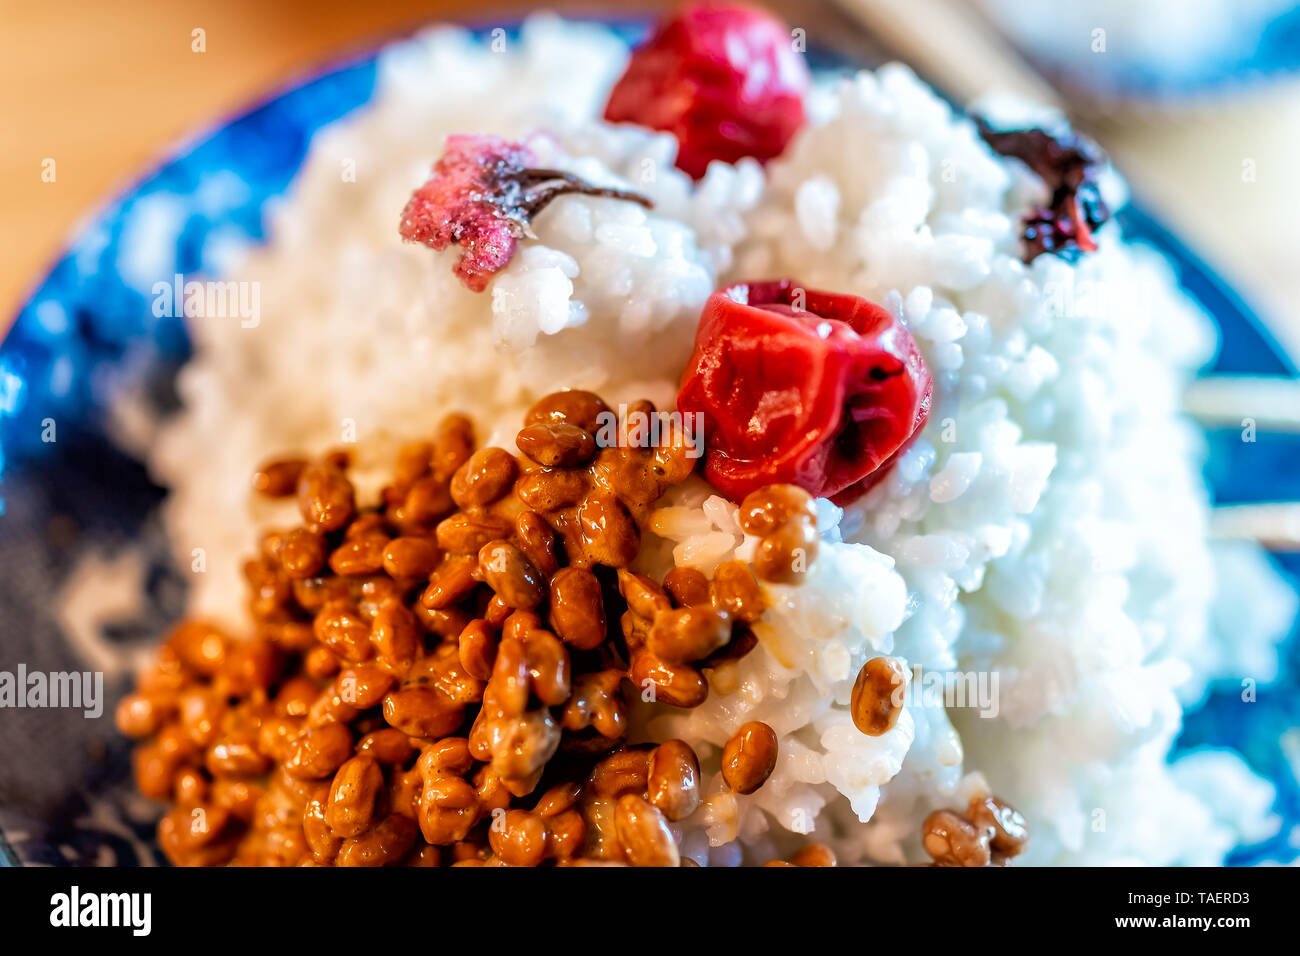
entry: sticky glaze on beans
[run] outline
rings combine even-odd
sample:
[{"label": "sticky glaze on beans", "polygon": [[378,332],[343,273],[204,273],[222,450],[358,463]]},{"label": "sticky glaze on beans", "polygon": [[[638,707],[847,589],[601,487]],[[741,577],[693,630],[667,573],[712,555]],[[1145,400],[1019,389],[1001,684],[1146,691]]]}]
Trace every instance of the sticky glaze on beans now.
[{"label": "sticky glaze on beans", "polygon": [[651,753],[647,779],[647,799],[671,821],[682,820],[695,811],[700,801],[700,768],[694,751],[683,741],[674,739],[663,743]]},{"label": "sticky glaze on beans", "polygon": [[741,503],[738,514],[740,525],[747,534],[759,536],[753,564],[755,573],[764,580],[776,583],[792,583],[806,574],[816,556],[819,539],[816,532],[816,514],[813,500],[807,492],[795,485],[781,484],[762,488],[750,493]]},{"label": "sticky glaze on beans", "polygon": [[679,607],[710,603],[711,597],[709,580],[700,570],[690,567],[678,567],[669,571],[664,580],[665,591],[670,595],[675,605]]},{"label": "sticky glaze on beans", "polygon": [[763,722],[753,721],[743,725],[727,742],[723,750],[722,763],[723,778],[733,791],[740,794],[752,794],[764,784],[775,768],[778,754],[778,742],[776,734],[770,726]]},{"label": "sticky glaze on beans", "polygon": [[295,493],[300,478],[308,463],[304,458],[285,458],[269,462],[261,466],[253,475],[253,487],[259,493],[269,498],[285,498]]},{"label": "sticky glaze on beans", "polygon": [[582,428],[567,422],[547,422],[528,425],[516,435],[516,445],[525,456],[540,465],[550,467],[573,467],[587,463],[595,453],[595,441],[593,435]]},{"label": "sticky glaze on beans", "polygon": [[894,727],[902,710],[902,693],[907,677],[903,664],[895,658],[877,657],[867,661],[860,670],[852,690],[851,703],[851,713],[854,724],[863,734],[874,737],[883,735]]},{"label": "sticky glaze on beans", "polygon": [[1029,832],[1024,817],[1011,806],[991,795],[978,795],[973,797],[964,813],[949,809],[938,810],[928,816],[922,826],[922,845],[937,866],[1003,866],[1026,848]]},{"label": "sticky glaze on beans", "polygon": [[[706,674],[746,654],[755,644],[749,625],[763,612],[762,588],[750,567],[729,561],[710,578],[694,568],[675,568],[662,584],[629,568],[641,553],[641,527],[665,490],[694,471],[679,434],[659,448],[598,447],[595,438],[609,407],[591,392],[561,392],[533,405],[518,436],[519,458],[499,448],[476,448],[469,419],[451,415],[427,438],[402,447],[377,501],[358,500],[344,454],[262,469],[262,492],[297,496],[302,524],[266,533],[245,569],[255,638],[240,641],[198,621],[184,622],[168,639],[137,691],[118,707],[118,725],[142,741],[133,758],[139,790],[174,806],[159,824],[160,846],[179,864],[378,865],[680,865],[674,828],[703,803],[700,760],[684,741],[629,747],[629,707],[636,698],[666,706],[697,707],[710,693]],[[776,740],[747,725],[724,753],[724,776],[737,794],[751,792],[772,772]],[[816,532],[809,503],[782,490],[750,508],[767,537],[790,524]],[[976,826],[999,855],[1010,855],[1021,832],[1015,814],[989,804]],[[204,808],[208,825],[195,832],[187,813]],[[826,860],[809,849],[804,865]]]},{"label": "sticky glaze on beans", "polygon": [[309,529],[325,532],[336,531],[346,526],[355,513],[355,494],[352,486],[341,469],[331,464],[319,464],[309,466],[303,470],[297,485],[298,504],[305,523]]}]

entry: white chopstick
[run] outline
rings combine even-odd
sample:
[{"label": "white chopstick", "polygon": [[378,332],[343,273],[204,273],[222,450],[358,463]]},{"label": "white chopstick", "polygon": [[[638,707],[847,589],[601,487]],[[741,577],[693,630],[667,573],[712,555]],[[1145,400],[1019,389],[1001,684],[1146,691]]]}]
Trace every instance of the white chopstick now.
[{"label": "white chopstick", "polygon": [[1210,529],[1211,537],[1218,539],[1255,541],[1272,551],[1300,552],[1300,502],[1227,505],[1215,507],[1212,512]]},{"label": "white chopstick", "polygon": [[1009,92],[1040,104],[1064,109],[1062,98],[970,4],[941,0],[835,0],[836,4],[930,82],[963,104],[991,92]]},{"label": "white chopstick", "polygon": [[1300,432],[1300,380],[1274,376],[1246,376],[1212,375],[1195,380],[1189,387],[1184,398],[1184,410],[1206,425],[1240,428],[1252,427],[1260,431]]}]

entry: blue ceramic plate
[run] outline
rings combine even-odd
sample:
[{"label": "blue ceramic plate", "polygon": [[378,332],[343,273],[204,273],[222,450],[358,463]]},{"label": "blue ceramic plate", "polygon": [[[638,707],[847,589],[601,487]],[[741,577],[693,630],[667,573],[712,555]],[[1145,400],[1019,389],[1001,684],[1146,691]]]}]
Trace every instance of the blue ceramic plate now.
[{"label": "blue ceramic plate", "polygon": [[[115,623],[109,641],[144,648],[182,612],[185,584],[170,565],[156,510],[164,491],[151,483],[140,463],[120,451],[106,436],[105,410],[116,391],[130,383],[161,410],[175,406],[174,377],[190,348],[180,319],[153,317],[148,291],[154,280],[177,273],[220,274],[223,249],[263,238],[266,206],[288,188],[317,129],[364,105],[373,93],[376,62],[373,54],[295,86],[190,145],[132,188],[79,233],[23,309],[0,348],[0,497],[0,634],[0,670],[81,671],[85,653],[74,652],[53,613],[54,597],[78,558],[97,553],[108,561],[127,544],[148,554],[144,606],[129,618]],[[127,689],[128,675],[109,672],[103,716],[88,720],[80,711],[5,709],[0,722],[0,861],[31,864],[127,864],[156,862],[152,836],[158,808],[131,794],[127,743],[115,733],[111,714],[116,699]],[[1279,747],[1280,732],[1300,723],[1300,653],[1294,636],[1285,650],[1284,677],[1248,709],[1236,704],[1236,685],[1212,692],[1205,706],[1190,714],[1179,747],[1230,746],[1242,752],[1257,771],[1275,781],[1286,827],[1269,843],[1236,851],[1234,862],[1291,858],[1284,836],[1300,819],[1300,791]],[[1296,374],[1295,368],[1240,299],[1151,218],[1132,205],[1118,214],[1128,235],[1160,248],[1176,266],[1183,286],[1217,319],[1223,338],[1214,371]],[[1294,497],[1300,486],[1281,487],[1300,458],[1300,442],[1283,436],[1261,435],[1249,463],[1234,461],[1243,443],[1211,437],[1213,454],[1208,473],[1216,497],[1226,501]],[[632,41],[642,34],[644,25],[617,21],[611,25]],[[846,63],[813,53],[813,65],[833,70]],[[1261,452],[1270,455],[1278,467],[1260,471]]]}]

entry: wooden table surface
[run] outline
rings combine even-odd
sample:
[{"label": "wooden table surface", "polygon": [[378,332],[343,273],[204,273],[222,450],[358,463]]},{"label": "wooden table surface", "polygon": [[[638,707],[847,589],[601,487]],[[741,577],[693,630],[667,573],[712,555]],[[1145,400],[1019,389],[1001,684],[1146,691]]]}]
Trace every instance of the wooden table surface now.
[{"label": "wooden table surface", "polygon": [[[5,327],[81,221],[147,170],[178,140],[254,104],[269,92],[330,61],[426,23],[455,16],[483,18],[522,12],[528,5],[474,0],[145,0],[45,0],[39,3],[0,0],[0,203],[4,218],[0,263],[0,328]],[[195,29],[204,30],[205,52],[192,51]],[[42,173],[53,159],[54,182],[45,182]]]},{"label": "wooden table surface", "polygon": [[[179,140],[253,104],[270,92],[326,63],[434,20],[460,16],[482,22],[526,12],[528,4],[474,0],[50,0],[40,3],[0,0],[0,205],[5,219],[0,248],[0,330],[8,323],[82,221],[147,170]],[[1251,107],[1203,111],[1191,118],[1150,116],[1109,123],[1097,132],[1143,196],[1256,305],[1300,356],[1300,315],[1292,304],[1300,297],[1300,204],[1294,158],[1300,146],[1300,87],[1292,86]],[[546,4],[564,10],[655,9],[671,5],[671,0],[560,2]],[[1258,166],[1258,178],[1243,189],[1239,169],[1247,156]],[[192,50],[195,29],[204,30],[205,52]],[[801,3],[781,9],[815,10]]]}]

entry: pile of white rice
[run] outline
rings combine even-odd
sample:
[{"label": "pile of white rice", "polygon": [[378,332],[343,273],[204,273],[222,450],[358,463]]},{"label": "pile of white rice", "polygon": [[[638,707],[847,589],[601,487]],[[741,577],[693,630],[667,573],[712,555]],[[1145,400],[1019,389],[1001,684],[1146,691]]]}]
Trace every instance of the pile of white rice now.
[{"label": "pile of white rice", "polygon": [[[232,264],[227,278],[260,283],[260,324],[208,318],[192,322],[197,355],[180,376],[185,410],[163,429],[149,461],[171,492],[166,516],[179,561],[188,568],[201,547],[206,571],[193,577],[192,610],[245,627],[239,566],[261,527],[291,514],[249,495],[248,476],[267,457],[352,443],[374,491],[400,439],[427,435],[443,413],[464,409],[480,422],[483,439],[509,448],[526,405],[559,386],[594,388],[614,403],[646,396],[669,408],[704,298],[725,281],[782,276],[879,301],[906,320],[937,380],[930,424],[886,481],[845,512],[819,501],[825,544],[805,584],[773,588],[757,651],[715,676],[709,701],[694,711],[646,713],[644,734],[683,737],[701,752],[710,799],[685,825],[685,852],[701,862],[762,861],[796,834],[817,833],[850,860],[917,861],[920,820],[986,784],[1030,819],[1030,863],[1218,863],[1228,848],[1268,833],[1273,790],[1228,752],[1165,761],[1185,704],[1214,676],[1266,678],[1292,601],[1252,550],[1232,554],[1234,605],[1252,608],[1229,641],[1208,627],[1219,572],[1206,540],[1207,498],[1196,467],[1199,436],[1177,416],[1182,385],[1214,349],[1214,329],[1176,289],[1165,263],[1104,227],[1099,251],[1073,266],[1051,256],[1020,262],[1017,217],[1042,191],[1032,175],[999,157],[903,66],[820,86],[811,127],[770,167],[717,165],[696,185],[672,167],[672,137],[595,120],[627,50],[605,30],[535,18],[505,53],[493,53],[458,30],[436,29],[383,54],[376,97],[363,112],[319,134],[292,194],[274,214],[271,244]],[[401,243],[397,216],[452,132],[488,132],[532,140],[544,163],[650,195],[656,208],[581,196],[560,198],[533,223],[537,234],[483,295],[468,292],[451,273],[455,255]],[[991,710],[915,693],[893,731],[874,739],[855,731],[846,705],[862,662],[880,654],[903,658],[916,675],[970,673],[991,689]],[[706,570],[748,548],[729,504],[696,481],[663,501],[644,562],[662,574],[668,558]],[[716,772],[718,747],[748,719],[767,721],[780,735],[780,761],[770,782],[750,797],[726,794]]]}]

